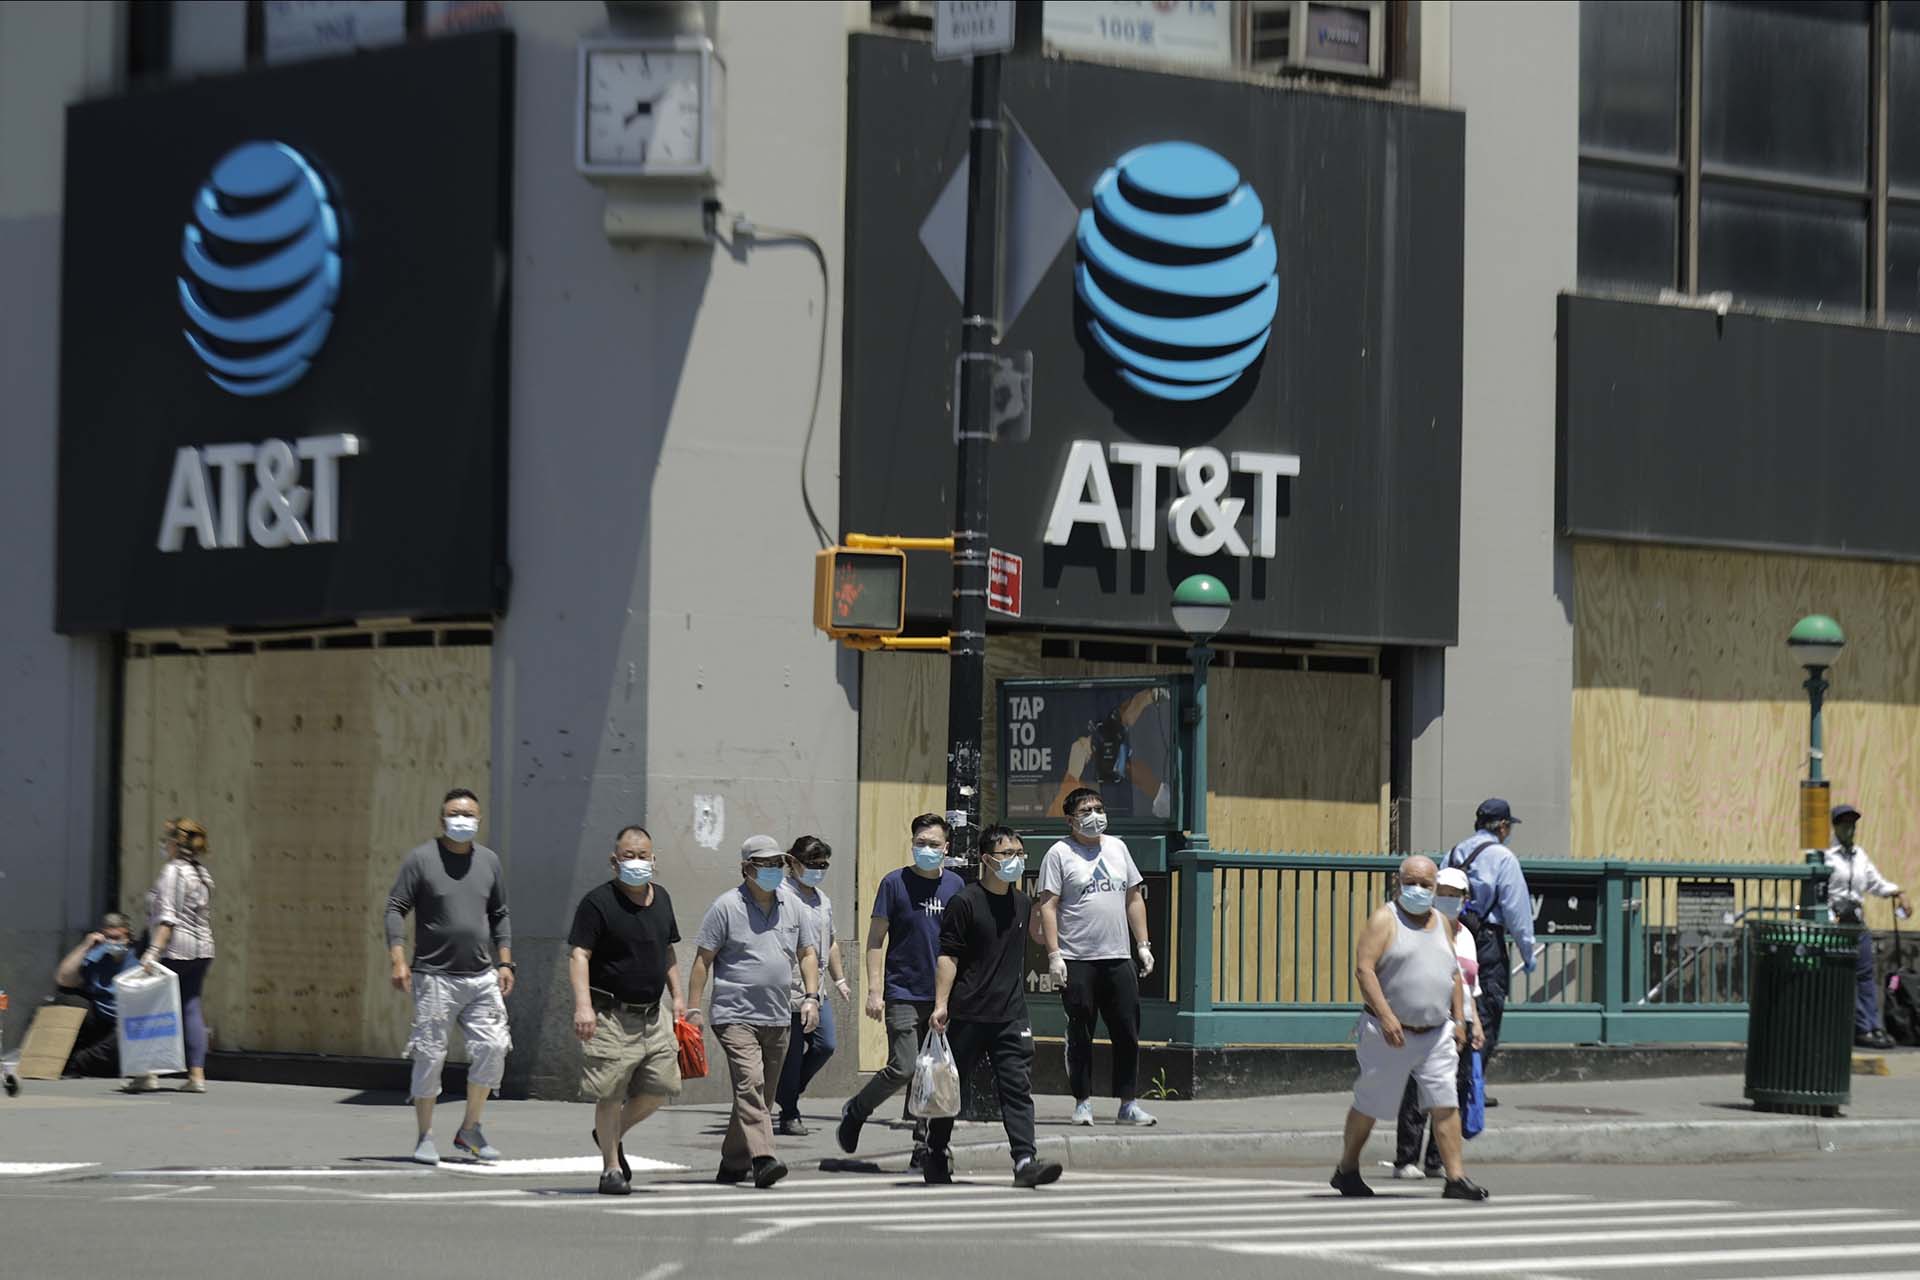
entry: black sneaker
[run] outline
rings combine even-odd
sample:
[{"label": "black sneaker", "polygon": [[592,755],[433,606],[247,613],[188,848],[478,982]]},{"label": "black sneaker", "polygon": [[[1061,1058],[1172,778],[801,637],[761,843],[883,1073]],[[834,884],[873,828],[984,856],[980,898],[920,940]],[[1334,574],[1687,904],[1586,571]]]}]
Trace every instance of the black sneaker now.
[{"label": "black sneaker", "polygon": [[[619,1171],[622,1176],[630,1182],[632,1176],[630,1164],[624,1152],[624,1145],[623,1141],[617,1144],[617,1152]],[[592,1141],[596,1151],[599,1149],[599,1145],[596,1126],[591,1132]]]},{"label": "black sneaker", "polygon": [[778,1136],[803,1137],[808,1136],[809,1130],[799,1115],[788,1117],[782,1117],[777,1120],[775,1126],[775,1131]]},{"label": "black sneaker", "polygon": [[1362,1178],[1357,1168],[1352,1170],[1341,1170],[1336,1168],[1329,1185],[1339,1192],[1343,1197],[1371,1197],[1375,1194]]},{"label": "black sneaker", "polygon": [[599,1181],[598,1193],[603,1195],[626,1196],[631,1194],[630,1181],[619,1169],[603,1171]]},{"label": "black sneaker", "polygon": [[783,1163],[772,1157],[761,1157],[753,1161],[752,1180],[757,1189],[768,1189],[787,1175],[788,1169]]},{"label": "black sneaker", "polygon": [[924,1182],[929,1185],[944,1185],[953,1183],[950,1155],[945,1152],[926,1151],[923,1155],[922,1162],[920,1166]]},{"label": "black sneaker", "polygon": [[837,1128],[837,1143],[844,1152],[850,1154],[855,1153],[864,1121],[853,1113],[850,1102],[843,1107],[842,1115]]},{"label": "black sneaker", "polygon": [[1473,1182],[1470,1178],[1463,1177],[1459,1179],[1448,1179],[1441,1198],[1471,1201],[1487,1201],[1490,1197],[1490,1191]]},{"label": "black sneaker", "polygon": [[1035,1158],[1013,1171],[1013,1182],[1016,1187],[1027,1188],[1035,1188],[1053,1183],[1061,1177],[1063,1168],[1059,1163]]},{"label": "black sneaker", "polygon": [[736,1170],[721,1166],[716,1176],[716,1182],[725,1185],[735,1185],[745,1182],[753,1175],[752,1170]]},{"label": "black sneaker", "polygon": [[1486,1095],[1483,1100],[1483,1105],[1487,1108],[1494,1108],[1500,1105],[1499,1100],[1491,1095]]}]

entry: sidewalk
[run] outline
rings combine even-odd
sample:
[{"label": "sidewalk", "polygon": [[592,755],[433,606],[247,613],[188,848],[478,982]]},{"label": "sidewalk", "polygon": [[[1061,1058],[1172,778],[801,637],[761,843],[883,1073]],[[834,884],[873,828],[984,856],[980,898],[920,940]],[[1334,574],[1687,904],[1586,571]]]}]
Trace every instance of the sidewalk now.
[{"label": "sidewalk", "polygon": [[[333,1168],[373,1172],[405,1170],[414,1135],[410,1113],[399,1096],[216,1081],[208,1095],[118,1093],[112,1080],[28,1081],[19,1098],[0,1098],[0,1163],[93,1162],[97,1172],[207,1168]],[[1469,1163],[1540,1162],[1684,1163],[1829,1151],[1920,1147],[1920,1050],[1887,1054],[1891,1075],[1853,1077],[1853,1102],[1836,1121],[1755,1113],[1743,1099],[1740,1077],[1717,1076],[1625,1082],[1502,1085],[1486,1132],[1467,1146]],[[1344,1092],[1215,1102],[1148,1101],[1161,1123],[1149,1130],[1115,1128],[1111,1102],[1100,1103],[1094,1129],[1070,1128],[1068,1098],[1038,1098],[1041,1152],[1079,1169],[1201,1169],[1256,1165],[1331,1166],[1349,1099]],[[488,1137],[512,1159],[556,1162],[526,1173],[571,1174],[578,1158],[590,1156],[591,1109],[575,1103],[494,1101],[485,1115]],[[710,1174],[726,1122],[724,1105],[671,1107],[637,1129],[628,1153]],[[833,1139],[840,1099],[819,1099],[806,1106],[810,1137],[780,1140],[781,1155],[797,1170],[846,1161]],[[867,1128],[853,1170],[902,1170],[912,1143],[894,1102]],[[963,1123],[955,1133],[956,1166],[964,1171],[999,1172],[1007,1163],[999,1126]],[[436,1128],[443,1157],[449,1157],[460,1104],[443,1101]],[[1392,1128],[1379,1126],[1368,1160],[1391,1158]]]}]

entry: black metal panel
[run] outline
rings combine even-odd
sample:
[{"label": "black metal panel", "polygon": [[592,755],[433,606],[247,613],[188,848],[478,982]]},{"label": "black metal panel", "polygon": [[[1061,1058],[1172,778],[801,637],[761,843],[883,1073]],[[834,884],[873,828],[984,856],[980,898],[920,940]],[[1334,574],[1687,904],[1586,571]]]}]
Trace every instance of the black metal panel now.
[{"label": "black metal panel", "polygon": [[[1085,208],[1098,175],[1129,149],[1159,141],[1197,142],[1231,161],[1260,197],[1278,245],[1279,309],[1265,355],[1233,388],[1191,407],[1148,399],[1123,387],[1090,339],[1074,291],[1075,245],[1064,244],[1002,339],[1005,348],[1034,351],[1032,440],[996,446],[993,464],[993,545],[1026,558],[1023,623],[1171,631],[1171,587],[1196,570],[1219,575],[1237,600],[1228,634],[1447,645],[1457,636],[1464,124],[1459,114],[1398,103],[1053,60],[1010,58],[1004,74],[1007,110],[1077,208]],[[921,224],[966,154],[968,89],[964,64],[933,62],[926,44],[884,36],[852,36],[841,514],[846,531],[930,536],[950,532],[953,484],[952,385],[959,303],[920,241]],[[1301,473],[1280,487],[1277,555],[1272,558],[1170,554],[1163,518],[1156,550],[1108,549],[1084,526],[1065,547],[1045,547],[1042,536],[1069,447],[1075,440],[1298,454]],[[919,556],[910,569],[909,612],[923,619],[945,618],[950,600],[945,564]],[[1121,514],[1132,528],[1130,468],[1112,468]],[[1230,492],[1251,500],[1252,482],[1242,476]],[[1159,501],[1163,514],[1172,477],[1161,474]]]},{"label": "black metal panel", "polygon": [[[74,106],[68,110],[61,370],[57,627],[66,632],[194,625],[295,625],[375,615],[481,615],[501,608],[505,586],[507,293],[512,185],[513,37],[486,32],[218,78]],[[341,275],[330,327],[305,376],[276,394],[241,397],[219,387],[187,343],[179,290],[184,235],[200,185],[237,145],[280,141],[307,158],[338,217]],[[159,533],[178,450],[340,434],[356,436],[363,452],[339,464],[338,542],[262,547],[243,532],[238,547],[159,549]],[[311,463],[297,479],[310,490],[317,482]],[[257,478],[242,476],[247,503]]]},{"label": "black metal panel", "polygon": [[1920,471],[1920,431],[1914,426],[1920,398],[1920,334],[1845,324],[1757,316],[1567,295],[1559,305],[1559,523],[1567,535],[1920,561],[1920,511],[1910,493],[1911,478]]}]

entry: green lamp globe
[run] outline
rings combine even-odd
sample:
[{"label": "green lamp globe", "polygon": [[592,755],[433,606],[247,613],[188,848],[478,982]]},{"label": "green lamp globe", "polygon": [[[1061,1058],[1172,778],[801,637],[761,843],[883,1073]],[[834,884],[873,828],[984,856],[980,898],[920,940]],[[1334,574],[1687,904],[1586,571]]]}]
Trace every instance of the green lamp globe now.
[{"label": "green lamp globe", "polygon": [[1231,610],[1231,599],[1226,587],[1215,577],[1205,574],[1197,574],[1188,577],[1179,584],[1173,595],[1172,610],[1175,623],[1189,638],[1204,641],[1219,632],[1227,623]]},{"label": "green lamp globe", "polygon": [[1791,630],[1787,643],[1796,663],[1806,668],[1824,668],[1832,665],[1844,646],[1845,640],[1841,627],[1831,616],[1816,614],[1802,618]]}]

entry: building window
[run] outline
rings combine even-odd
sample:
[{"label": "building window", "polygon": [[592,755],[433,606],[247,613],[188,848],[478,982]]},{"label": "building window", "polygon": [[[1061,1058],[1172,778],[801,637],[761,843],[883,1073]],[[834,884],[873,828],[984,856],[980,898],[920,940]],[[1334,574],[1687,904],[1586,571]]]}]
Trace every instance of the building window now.
[{"label": "building window", "polygon": [[126,65],[130,83],[143,84],[340,54],[398,43],[410,38],[433,37],[506,25],[502,0],[130,0]]},{"label": "building window", "polygon": [[1811,3],[1763,3],[1752,0],[1581,0],[1579,267],[1580,287],[1613,292],[1730,293],[1747,304],[1905,323],[1920,316],[1920,40],[1920,0],[1815,0]]}]

